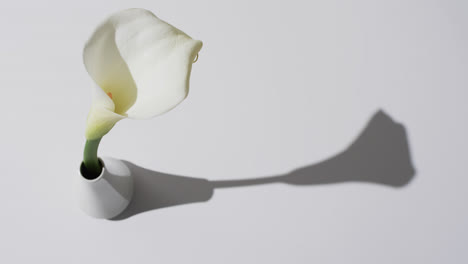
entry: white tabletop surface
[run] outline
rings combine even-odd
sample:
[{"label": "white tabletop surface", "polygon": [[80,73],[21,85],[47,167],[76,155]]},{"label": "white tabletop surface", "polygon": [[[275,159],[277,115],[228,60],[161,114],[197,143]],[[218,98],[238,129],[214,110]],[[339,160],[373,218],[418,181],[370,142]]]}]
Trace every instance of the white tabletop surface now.
[{"label": "white tabletop surface", "polygon": [[[322,263],[468,263],[468,225],[467,201],[468,197],[468,103],[468,30],[468,1],[380,1],[94,1],[30,1],[5,1],[0,9],[1,157],[0,263]],[[123,120],[103,139],[99,154],[127,160],[140,175],[131,211],[112,221],[93,219],[81,212],[74,203],[72,181],[77,175],[83,152],[85,121],[89,108],[92,83],[82,64],[82,46],[100,21],[113,12],[130,7],[143,7],[204,43],[198,62],[193,66],[190,95],[180,106],[165,115],[146,121]]]}]

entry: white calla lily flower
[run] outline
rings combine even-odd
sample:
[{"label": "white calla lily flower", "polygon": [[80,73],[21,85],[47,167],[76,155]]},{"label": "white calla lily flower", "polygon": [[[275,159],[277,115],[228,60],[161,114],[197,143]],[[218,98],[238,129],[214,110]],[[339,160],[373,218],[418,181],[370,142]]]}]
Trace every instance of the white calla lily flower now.
[{"label": "white calla lily flower", "polygon": [[158,18],[148,10],[140,9],[128,9],[114,14],[102,23],[95,31],[85,46],[83,56],[86,69],[97,85],[93,92],[93,99],[91,109],[87,119],[86,136],[87,140],[95,140],[108,133],[115,123],[124,118],[145,119],[153,117],[169,111],[185,99],[189,91],[189,82],[192,64],[196,58],[202,46],[202,42],[193,39],[183,32]]}]

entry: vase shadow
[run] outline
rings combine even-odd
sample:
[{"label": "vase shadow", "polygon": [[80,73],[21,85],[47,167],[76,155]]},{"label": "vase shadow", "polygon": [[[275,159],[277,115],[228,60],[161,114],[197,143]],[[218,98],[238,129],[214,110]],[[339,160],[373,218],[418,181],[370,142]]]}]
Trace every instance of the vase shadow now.
[{"label": "vase shadow", "polygon": [[350,182],[363,182],[398,188],[407,185],[415,175],[415,170],[412,164],[406,132],[403,124],[395,123],[384,111],[379,110],[372,117],[364,129],[353,143],[343,151],[330,158],[318,163],[296,169],[286,174],[273,176],[248,179],[234,180],[210,181],[206,179],[172,175],[146,169],[124,160],[134,176],[134,195],[128,207],[120,215],[110,220],[122,220],[141,213],[161,208],[192,203],[209,201],[212,197],[215,189],[249,186],[273,183],[282,183],[301,186],[331,184]]}]

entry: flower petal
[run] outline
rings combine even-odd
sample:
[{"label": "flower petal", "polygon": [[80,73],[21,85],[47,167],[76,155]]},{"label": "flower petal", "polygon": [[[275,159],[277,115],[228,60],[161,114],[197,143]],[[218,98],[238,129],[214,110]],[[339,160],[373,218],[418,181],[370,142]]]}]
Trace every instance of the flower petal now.
[{"label": "flower petal", "polygon": [[101,24],[88,41],[84,48],[83,57],[85,66],[88,72],[97,84],[107,93],[111,93],[115,106],[115,112],[119,114],[123,114],[132,106],[136,99],[137,93],[137,89],[130,72],[117,47],[115,41],[115,30],[112,21],[108,20]]},{"label": "flower petal", "polygon": [[115,113],[115,108],[114,103],[106,93],[99,87],[95,86],[92,97],[93,99],[91,109],[88,115],[85,134],[87,140],[91,140],[95,139],[100,138],[109,132],[115,124],[117,122],[122,119],[126,117],[122,115]]},{"label": "flower petal", "polygon": [[[116,102],[117,114],[124,108],[130,118],[149,118],[163,113],[173,108],[186,98],[188,94],[191,68],[194,59],[202,47],[202,42],[193,39],[178,29],[161,20],[149,11],[142,9],[129,9],[114,14],[104,23],[98,29],[85,49],[85,62],[90,73],[96,81],[104,90],[116,89],[120,92],[125,90],[129,99],[124,101],[121,108]],[[106,88],[100,83],[115,85],[123,88]],[[108,82],[108,77],[113,77],[116,82]],[[118,79],[122,75],[123,83]],[[130,74],[129,78],[126,69]],[[114,96],[119,97],[120,93]],[[100,60],[109,60],[104,62]]]}]

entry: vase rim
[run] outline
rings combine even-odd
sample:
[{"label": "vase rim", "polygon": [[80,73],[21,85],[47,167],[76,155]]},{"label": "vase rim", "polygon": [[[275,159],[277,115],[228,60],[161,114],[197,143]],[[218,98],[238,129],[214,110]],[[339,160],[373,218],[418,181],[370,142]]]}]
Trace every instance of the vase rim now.
[{"label": "vase rim", "polygon": [[96,182],[103,178],[103,176],[105,172],[105,162],[100,158],[98,158],[98,159],[102,166],[102,170],[100,174],[100,175],[95,178],[90,179],[85,176],[84,173],[86,169],[84,165],[84,164],[83,160],[80,165],[80,175],[81,175],[83,179],[89,182]]}]

